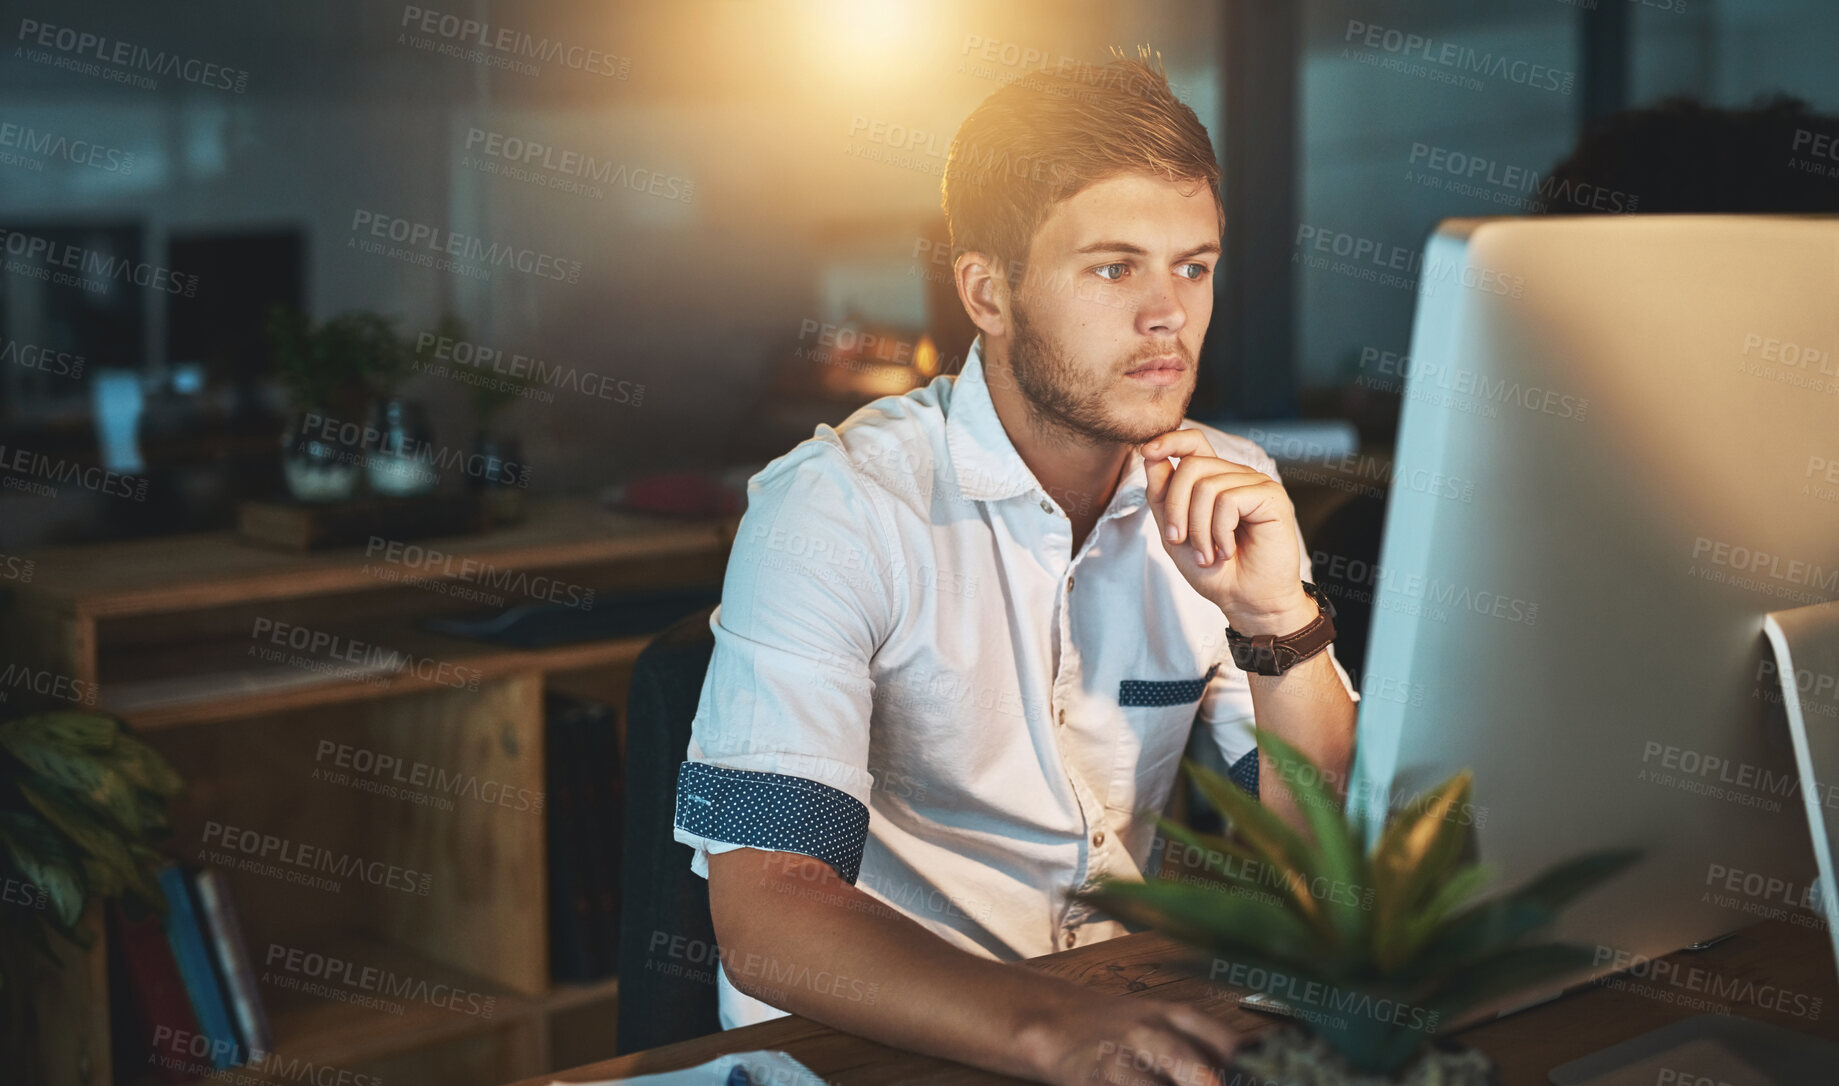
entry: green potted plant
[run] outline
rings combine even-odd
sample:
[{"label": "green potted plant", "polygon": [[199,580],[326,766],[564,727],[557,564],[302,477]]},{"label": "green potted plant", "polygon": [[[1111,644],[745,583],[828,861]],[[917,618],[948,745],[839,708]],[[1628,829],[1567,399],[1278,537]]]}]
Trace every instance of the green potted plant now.
[{"label": "green potted plant", "polygon": [[410,373],[415,356],[408,343],[395,332],[393,321],[374,313],[355,310],[332,318],[319,330],[329,352],[353,359],[375,406],[371,417],[369,434],[375,445],[367,448],[364,460],[370,491],[383,496],[400,497],[430,493],[440,480],[430,452],[432,433],[425,405],[398,395],[398,387]]},{"label": "green potted plant", "polygon": [[1126,923],[1146,926],[1214,956],[1212,978],[1280,1000],[1304,1025],[1282,1027],[1246,1046],[1235,1062],[1242,1071],[1288,1086],[1465,1086],[1497,1082],[1497,1072],[1482,1053],[1437,1039],[1439,1029],[1503,998],[1577,974],[1592,964],[1592,953],[1584,947],[1535,942],[1568,903],[1637,859],[1633,851],[1595,853],[1557,865],[1507,895],[1471,903],[1488,878],[1485,868],[1469,862],[1471,774],[1465,770],[1395,812],[1369,852],[1363,819],[1346,815],[1318,769],[1284,740],[1260,729],[1255,741],[1290,780],[1309,832],[1301,833],[1228,779],[1186,760],[1183,768],[1229,823],[1230,836],[1200,834],[1163,817],[1162,832],[1206,855],[1207,882],[1109,880],[1083,896]]},{"label": "green potted plant", "polygon": [[170,765],[111,716],[91,711],[59,710],[18,717],[0,723],[0,882],[10,888],[0,927],[0,997],[5,1003],[6,1051],[21,1055],[6,1068],[23,1082],[46,1081],[40,1045],[48,1024],[39,1020],[35,995],[59,964],[52,938],[80,947],[92,946],[96,934],[85,926],[88,905],[120,897],[163,914],[166,906],[154,874],[165,861],[152,845],[169,833],[167,802],[182,791],[182,781]]},{"label": "green potted plant", "polygon": [[280,304],[269,309],[265,329],[276,374],[288,392],[291,411],[288,426],[282,436],[284,476],[291,494],[300,501],[339,501],[353,496],[366,456],[362,438],[372,390],[401,369],[393,357],[401,352],[385,320],[372,314],[345,314],[317,326],[304,314]]}]

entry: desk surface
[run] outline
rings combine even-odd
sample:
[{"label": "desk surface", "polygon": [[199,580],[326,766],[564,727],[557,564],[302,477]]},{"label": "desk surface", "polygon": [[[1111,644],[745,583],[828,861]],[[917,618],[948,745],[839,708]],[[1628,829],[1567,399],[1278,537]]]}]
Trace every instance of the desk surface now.
[{"label": "desk surface", "polygon": [[[1489,1054],[1503,1069],[1502,1086],[1544,1086],[1548,1069],[1708,1009],[1699,1000],[1729,1006],[1731,1013],[1839,1041],[1839,977],[1825,930],[1772,919],[1704,951],[1674,955],[1683,965],[1707,970],[1721,992],[1739,993],[1722,999],[1700,982],[1691,987],[1622,977],[1583,987],[1556,1001],[1464,1030],[1455,1036]],[[793,1015],[787,1017],[527,1080],[517,1086],[625,1077],[682,1068],[731,1052],[770,1049],[783,1050],[836,1086],[993,1084],[1019,1081],[950,1062],[891,1049]],[[1249,1037],[1270,1028],[1276,1020],[1238,1008],[1236,992],[1209,983],[1189,952],[1159,935],[1142,933],[1017,963],[1108,991],[1186,1002],[1199,1006]],[[1801,1016],[1739,1000],[1746,990],[1809,1012]],[[1781,992],[1807,997],[1801,1000],[1783,999]]]}]

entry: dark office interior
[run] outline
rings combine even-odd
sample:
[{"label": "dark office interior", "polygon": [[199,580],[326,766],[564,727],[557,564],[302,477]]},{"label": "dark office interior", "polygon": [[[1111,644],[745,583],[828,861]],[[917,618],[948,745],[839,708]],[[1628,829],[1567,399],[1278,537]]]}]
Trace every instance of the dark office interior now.
[{"label": "dark office interior", "polygon": [[[959,375],[978,331],[959,299],[941,186],[957,126],[989,95],[1042,69],[1076,73],[1147,44],[1214,143],[1225,225],[1189,418],[1256,441],[1275,459],[1338,631],[1333,653],[1369,705],[1394,696],[1369,673],[1381,555],[1402,432],[1431,236],[1446,219],[1839,214],[1839,8],[1820,0],[1027,0],[993,5],[951,0],[467,0],[442,6],[342,0],[290,5],[73,1],[12,6],[0,71],[0,716],[0,1008],[22,1082],[61,1086],[160,1083],[512,1084],[623,1079],[773,1048],[828,1082],[999,1081],[938,1054],[869,1046],[849,1033],[760,1033],[720,1048],[708,887],[672,834],[676,783],[711,652],[710,627],[756,472],[865,405]],[[1839,995],[1818,887],[1803,887],[1775,924],[1790,975],[1738,956],[1706,968],[1807,996],[1798,1003],[1669,988],[1646,960],[1594,961],[1590,991],[1452,1039],[1489,1055],[1500,1083],[1543,1082],[1552,1068],[1714,1006],[1828,1044],[1839,1039],[1819,994]],[[1258,826],[1187,777],[1160,813],[1203,834]],[[1804,525],[1839,507],[1838,445],[1806,455]],[[1755,357],[1824,383],[1831,355],[1757,327]],[[1659,1083],[1803,1081],[1707,1057]],[[1548,1051],[1527,1038],[1572,1028],[1532,1018],[1595,997],[1587,1039]],[[1179,997],[1268,1024],[1200,970]],[[1138,954],[1078,968],[1159,986],[1163,961]],[[1477,802],[1526,800],[1525,787],[1476,777]],[[1200,1081],[1124,1060],[1112,1081]],[[1839,598],[1819,572],[1793,580],[1808,605]],[[1185,753],[1224,774],[1221,754],[1198,728]],[[1809,833],[1797,790],[1780,823],[1796,841]],[[1680,441],[1723,441],[1718,418]]]}]

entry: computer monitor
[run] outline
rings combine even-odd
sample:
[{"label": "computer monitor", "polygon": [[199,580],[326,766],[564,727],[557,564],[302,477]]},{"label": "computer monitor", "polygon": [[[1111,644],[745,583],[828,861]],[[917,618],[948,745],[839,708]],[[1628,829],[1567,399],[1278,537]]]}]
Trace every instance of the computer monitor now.
[{"label": "computer monitor", "polygon": [[[1404,400],[1383,544],[1371,580],[1375,608],[1362,687],[1353,804],[1365,809],[1375,829],[1385,812],[1465,766],[1475,770],[1472,819],[1480,854],[1503,889],[1588,850],[1641,847],[1644,860],[1575,903],[1552,936],[1595,948],[1598,975],[1821,902],[1801,780],[1783,709],[1780,665],[1764,632],[1765,614],[1839,599],[1839,221],[1822,217],[1597,216],[1445,221],[1424,250],[1411,353],[1400,361]],[[1807,728],[1839,732],[1839,693],[1830,674],[1793,675]],[[1819,811],[1839,810],[1839,765],[1816,766]]]}]

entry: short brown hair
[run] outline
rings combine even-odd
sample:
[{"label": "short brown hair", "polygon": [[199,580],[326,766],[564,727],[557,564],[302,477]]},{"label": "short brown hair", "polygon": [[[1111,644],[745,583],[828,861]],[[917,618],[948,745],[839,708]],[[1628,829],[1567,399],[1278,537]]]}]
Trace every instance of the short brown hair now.
[{"label": "short brown hair", "polygon": [[950,146],[943,186],[943,203],[954,255],[967,251],[984,252],[1015,263],[1025,260],[1032,237],[1054,205],[1109,177],[1136,172],[1165,175],[1170,180],[1203,183],[1213,195],[1223,231],[1224,215],[1218,190],[1221,174],[1208,133],[1192,109],[1175,96],[1158,57],[1145,47],[1135,59],[1114,50],[1114,59],[1105,65],[1035,72],[994,92],[965,119]]}]

